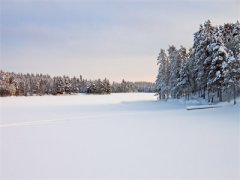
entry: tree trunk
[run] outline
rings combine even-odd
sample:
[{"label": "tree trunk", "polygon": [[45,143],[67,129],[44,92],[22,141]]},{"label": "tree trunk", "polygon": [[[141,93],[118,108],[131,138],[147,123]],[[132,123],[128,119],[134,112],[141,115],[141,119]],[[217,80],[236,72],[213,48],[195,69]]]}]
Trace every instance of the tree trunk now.
[{"label": "tree trunk", "polygon": [[203,93],[203,99],[207,98],[205,96],[205,94],[206,88],[204,86]]},{"label": "tree trunk", "polygon": [[209,89],[207,93],[208,95],[208,101],[210,104],[210,100]]},{"label": "tree trunk", "polygon": [[219,101],[222,102],[222,90],[220,88],[218,92],[219,92]]},{"label": "tree trunk", "polygon": [[234,106],[236,103],[236,86],[234,82],[233,89],[234,101]]}]

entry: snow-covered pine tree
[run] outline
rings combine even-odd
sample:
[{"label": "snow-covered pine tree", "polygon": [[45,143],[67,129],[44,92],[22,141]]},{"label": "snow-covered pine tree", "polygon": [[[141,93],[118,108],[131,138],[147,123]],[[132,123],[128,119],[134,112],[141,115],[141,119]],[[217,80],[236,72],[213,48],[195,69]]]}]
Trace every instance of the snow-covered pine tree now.
[{"label": "snow-covered pine tree", "polygon": [[177,86],[178,81],[177,83],[178,78],[180,78],[180,72],[181,62],[181,58],[180,51],[177,50],[175,46],[170,46],[168,50],[169,55],[170,69],[170,74],[169,79],[170,89],[171,97],[174,98],[178,97],[179,96]]},{"label": "snow-covered pine tree", "polygon": [[1,71],[0,72],[0,96],[11,96],[15,95],[16,91],[16,89],[14,83],[14,76],[8,73]]},{"label": "snow-covered pine tree", "polygon": [[106,94],[110,94],[111,92],[111,86],[109,80],[105,78],[102,83],[103,83],[104,89],[104,93]]},{"label": "snow-covered pine tree", "polygon": [[208,53],[207,48],[211,41],[212,31],[213,33],[213,27],[210,20],[207,20],[202,27],[202,25],[201,25],[199,30],[196,34],[195,32],[194,41],[194,45],[193,45],[195,52],[194,63],[195,61],[196,86],[197,89],[195,91],[199,92],[199,95],[205,98],[205,92],[207,85],[208,71],[209,73],[208,65],[209,67],[208,60],[210,55]]},{"label": "snow-covered pine tree", "polygon": [[57,77],[53,77],[53,80],[51,86],[51,91],[53,95],[56,95],[57,93]]},{"label": "snow-covered pine tree", "polygon": [[57,77],[56,81],[57,79],[56,84],[56,90],[57,94],[63,94],[65,90],[64,80],[63,77],[59,76],[60,77]]},{"label": "snow-covered pine tree", "polygon": [[169,67],[169,63],[167,55],[165,52],[165,50],[161,49],[159,55],[157,59],[157,63],[159,66],[159,68],[157,78],[155,84],[159,99],[163,99],[168,98],[169,92],[169,74],[170,72]]},{"label": "snow-covered pine tree", "polygon": [[96,94],[96,93],[98,89],[97,88],[96,81],[89,81],[88,84],[86,93],[91,94]]},{"label": "snow-covered pine tree", "polygon": [[194,48],[190,48],[189,51],[187,61],[188,61],[189,71],[189,81],[190,85],[191,93],[195,93],[197,90],[197,80],[196,82],[197,75],[195,57],[195,50]]},{"label": "snow-covered pine tree", "polygon": [[238,20],[234,25],[232,35],[231,43],[232,45],[232,49],[231,49],[235,58],[236,59],[240,61],[240,24]]},{"label": "snow-covered pine tree", "polygon": [[24,82],[25,84],[23,77],[22,79],[22,74],[13,75],[15,74],[12,75],[16,77],[14,77],[14,82],[16,90],[15,95],[20,96],[24,96],[25,94],[24,89],[25,91],[25,86]]},{"label": "snow-covered pine tree", "polygon": [[102,94],[104,91],[104,87],[102,82],[101,79],[99,79],[95,81],[96,87],[97,88],[95,93],[98,94]]},{"label": "snow-covered pine tree", "polygon": [[[180,49],[178,51],[178,56],[177,56],[179,63],[180,61],[179,76],[177,80],[176,91],[178,97],[182,95],[183,94],[183,90],[181,86],[180,88],[178,85],[181,81],[182,80],[181,77],[181,67],[187,65],[183,63],[187,60],[187,55],[186,48],[182,46],[180,46]],[[184,67],[182,70],[185,69]],[[184,73],[183,71],[182,73]]]},{"label": "snow-covered pine tree", "polygon": [[227,55],[227,49],[224,44],[223,41],[223,37],[221,32],[217,27],[213,36],[212,41],[208,49],[211,54],[211,61],[210,70],[208,76],[208,82],[207,84],[209,92],[212,93],[211,102],[213,102],[213,96],[217,95],[219,97],[219,101],[222,101],[222,94],[224,78],[223,71],[223,64],[224,60],[226,63]]},{"label": "snow-covered pine tree", "polygon": [[227,49],[232,51],[233,47],[232,40],[233,40],[232,36],[233,34],[234,24],[232,23],[227,23],[222,26],[223,41]]},{"label": "snow-covered pine tree", "polygon": [[188,100],[189,98],[189,96],[192,89],[191,88],[191,71],[190,66],[191,68],[191,62],[189,58],[187,58],[187,54],[186,53],[185,57],[182,58],[182,61],[180,71],[180,76],[178,80],[177,88],[179,92],[177,92],[181,95],[184,95]]},{"label": "snow-covered pine tree", "polygon": [[192,54],[190,54],[192,62],[192,71],[194,82],[194,86],[193,91],[195,92],[199,91],[201,85],[200,84],[200,80],[199,78],[200,74],[203,74],[203,67],[199,67],[199,65],[201,62],[201,57],[204,52],[204,49],[202,45],[203,43],[203,39],[204,29],[202,24],[201,23],[198,31],[194,33],[194,41]]},{"label": "snow-covered pine tree", "polygon": [[79,87],[80,83],[79,79],[74,76],[75,77],[71,78],[70,83],[71,81],[71,92],[74,93],[79,93]]},{"label": "snow-covered pine tree", "polygon": [[52,88],[53,80],[48,74],[46,77],[46,84],[47,82],[46,87],[46,93],[48,94],[52,94]]},{"label": "snow-covered pine tree", "polygon": [[86,93],[88,88],[88,84],[87,80],[84,80],[80,74],[79,81],[79,85],[78,89],[79,87],[79,92],[82,93]]},{"label": "snow-covered pine tree", "polygon": [[33,96],[35,94],[36,95],[38,91],[39,84],[38,83],[38,75],[34,76],[32,73],[31,77],[32,75],[32,82],[31,83]]},{"label": "snow-covered pine tree", "polygon": [[223,62],[223,69],[224,81],[225,89],[227,92],[228,96],[228,100],[230,100],[231,96],[230,98],[231,93],[233,95],[234,103],[235,104],[236,104],[236,100],[237,88],[239,88],[240,84],[240,61],[235,58],[233,53],[230,49],[229,51],[226,59],[227,60]]},{"label": "snow-covered pine tree", "polygon": [[177,80],[175,72],[175,66],[176,56],[177,50],[175,46],[173,44],[171,47],[170,45],[168,49],[167,52],[168,50],[169,66],[169,72],[170,70],[169,77],[169,86],[170,94],[171,98],[175,98],[173,93],[173,89],[177,83]]},{"label": "snow-covered pine tree", "polygon": [[71,88],[72,90],[70,78],[67,76],[63,76],[64,86],[64,92],[67,94],[71,94]]},{"label": "snow-covered pine tree", "polygon": [[44,79],[40,78],[38,82],[39,86],[38,84],[38,90],[37,95],[41,95],[45,94],[46,85],[46,81],[45,83]]}]

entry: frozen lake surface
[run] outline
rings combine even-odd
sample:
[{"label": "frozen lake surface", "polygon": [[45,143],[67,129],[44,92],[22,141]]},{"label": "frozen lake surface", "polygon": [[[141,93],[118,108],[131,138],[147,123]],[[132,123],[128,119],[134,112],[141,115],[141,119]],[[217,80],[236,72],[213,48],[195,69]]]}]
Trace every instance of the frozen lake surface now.
[{"label": "frozen lake surface", "polygon": [[159,102],[154,94],[148,93],[127,93],[125,94],[97,95],[88,95],[25,97],[8,97],[0,98],[0,179],[195,179],[220,179],[235,180],[240,179],[240,105],[225,104],[217,108],[194,110],[188,111],[185,104],[177,101]]}]

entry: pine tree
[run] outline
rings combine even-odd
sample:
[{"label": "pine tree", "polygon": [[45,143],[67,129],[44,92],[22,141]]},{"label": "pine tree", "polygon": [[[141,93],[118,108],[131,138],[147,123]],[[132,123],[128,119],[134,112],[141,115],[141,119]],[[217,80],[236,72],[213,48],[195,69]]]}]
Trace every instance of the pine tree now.
[{"label": "pine tree", "polygon": [[74,93],[79,93],[79,89],[80,83],[79,78],[78,80],[75,76],[70,80],[71,82],[71,92]]},{"label": "pine tree", "polygon": [[240,24],[238,20],[234,25],[232,35],[232,41],[231,39],[232,45],[232,49],[231,49],[235,58],[236,59],[240,61]]},{"label": "pine tree", "polygon": [[210,20],[207,20],[202,27],[202,25],[201,25],[199,30],[196,34],[195,32],[194,41],[194,45],[193,47],[195,51],[194,50],[195,58],[194,56],[195,68],[195,73],[194,71],[196,78],[196,87],[195,91],[198,91],[200,96],[201,95],[204,99],[205,97],[205,91],[207,86],[207,82],[209,70],[208,68],[209,66],[209,59],[210,55],[207,50],[208,47],[211,41],[211,37],[213,32],[213,27]]},{"label": "pine tree", "polygon": [[156,88],[159,98],[159,99],[163,99],[168,98],[169,90],[169,72],[170,74],[169,67],[169,63],[167,55],[165,52],[165,50],[161,49],[159,55],[157,59],[158,62],[156,63],[159,65],[158,76],[157,74],[156,84]]},{"label": "pine tree", "polygon": [[[209,48],[209,50],[211,53],[211,64],[209,73],[208,78],[209,76],[208,81],[207,86],[208,84],[208,90],[213,93],[214,93],[215,95],[216,91],[219,98],[219,101],[222,101],[222,92],[224,79],[223,70],[223,66],[224,60],[226,63],[227,54],[227,50],[223,42],[223,38],[221,32],[220,33],[219,29],[216,29],[216,33],[213,37],[212,42]],[[212,96],[212,100],[213,102],[213,98]]]},{"label": "pine tree", "polygon": [[240,61],[235,58],[233,52],[230,50],[228,53],[228,54],[227,58],[225,62],[223,62],[223,71],[225,88],[228,90],[228,89],[232,90],[232,92],[234,100],[234,104],[236,104],[236,94],[237,88],[240,84]]},{"label": "pine tree", "polygon": [[104,91],[105,94],[110,94],[111,92],[111,86],[109,80],[107,80],[106,77],[103,81]]},{"label": "pine tree", "polygon": [[170,46],[168,50],[169,55],[170,67],[170,75],[169,80],[171,96],[173,98],[179,97],[177,86],[178,81],[177,81],[180,77],[181,58],[181,52],[177,50],[175,46]]},{"label": "pine tree", "polygon": [[178,80],[177,89],[179,90],[179,94],[182,95],[183,95],[189,99],[189,97],[191,90],[191,76],[190,63],[191,63],[189,59],[185,57],[186,58],[183,58],[180,70],[180,76]]},{"label": "pine tree", "polygon": [[72,86],[71,88],[71,82],[69,77],[68,76],[64,76],[63,78],[64,84],[64,92],[67,94],[71,94],[71,90]]},{"label": "pine tree", "polygon": [[94,81],[89,81],[89,85],[88,85],[86,93],[91,94],[96,94],[98,89],[97,88],[96,82]]},{"label": "pine tree", "polygon": [[56,83],[55,81],[56,85],[56,93],[59,94],[63,94],[65,90],[64,79],[63,78],[59,76],[60,77],[56,77]]},{"label": "pine tree", "polygon": [[234,24],[232,23],[225,23],[227,24],[223,24],[225,25],[221,27],[220,25],[221,29],[222,27],[223,41],[227,49],[232,51],[234,49],[232,39],[233,41],[232,34],[233,36]]},{"label": "pine tree", "polygon": [[16,89],[14,83],[14,76],[9,74],[2,71],[0,71],[0,96],[14,96],[16,92]]}]

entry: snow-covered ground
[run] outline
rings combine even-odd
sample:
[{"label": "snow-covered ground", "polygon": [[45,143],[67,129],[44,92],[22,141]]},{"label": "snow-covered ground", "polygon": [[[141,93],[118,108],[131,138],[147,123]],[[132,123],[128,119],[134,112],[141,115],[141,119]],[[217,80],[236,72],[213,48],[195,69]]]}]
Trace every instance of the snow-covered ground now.
[{"label": "snow-covered ground", "polygon": [[186,106],[199,104],[199,102],[186,103],[179,101],[158,102],[153,94],[142,93],[128,94],[96,95],[54,96],[30,97],[10,97],[0,98],[0,111],[1,115],[0,126],[0,179],[124,179],[220,179],[235,180],[240,179],[240,105],[224,104],[216,108],[187,111]]}]

